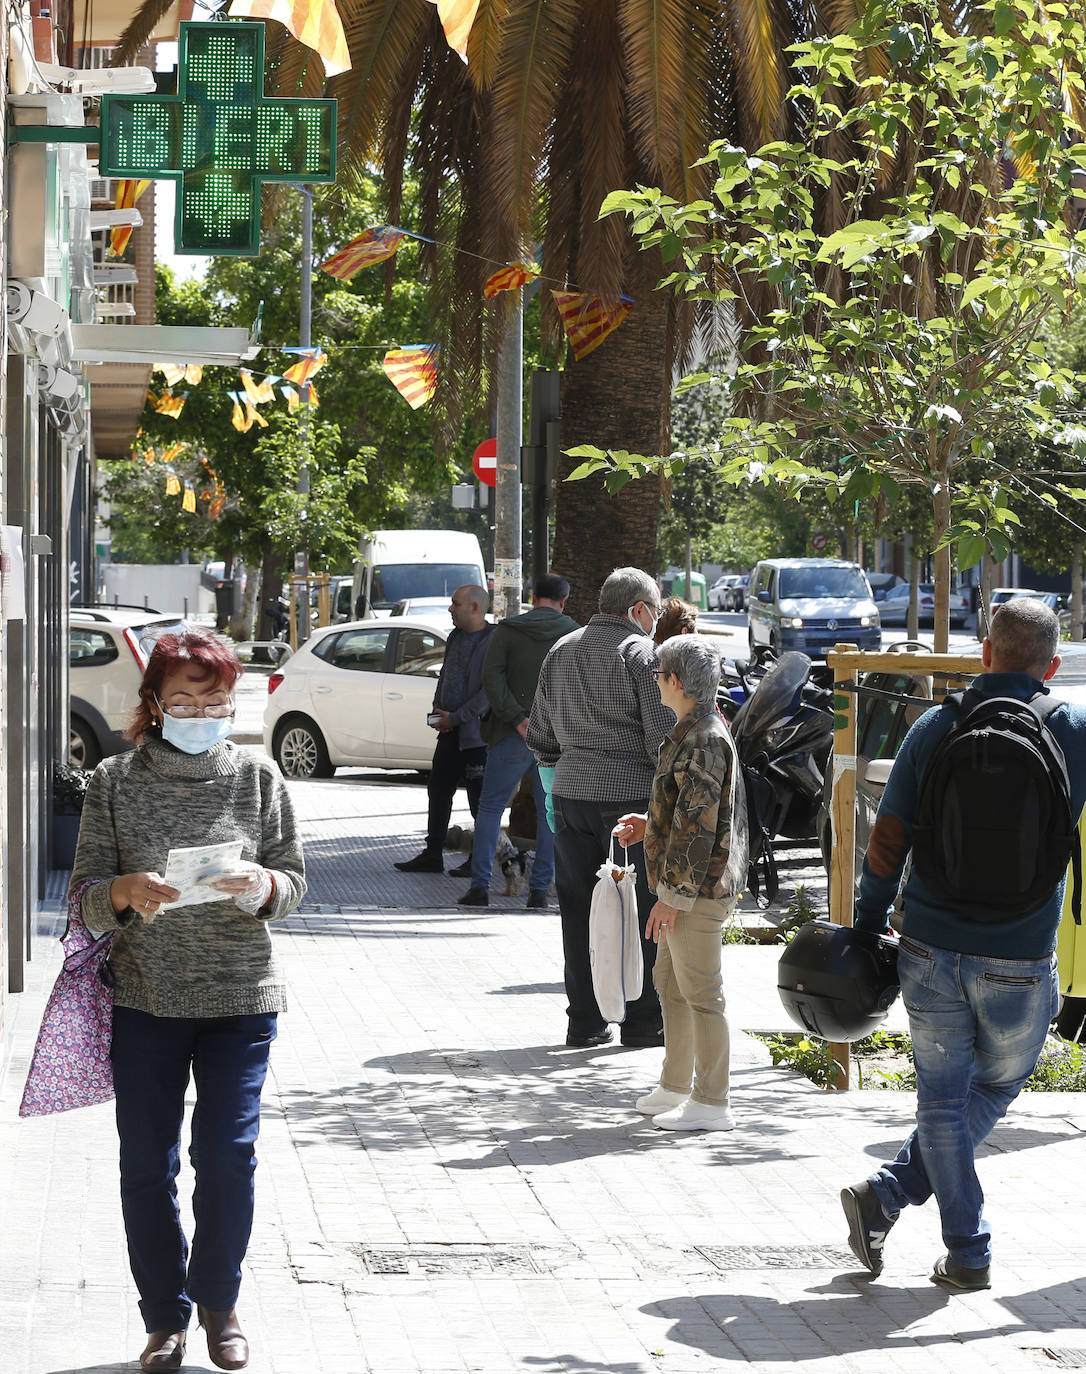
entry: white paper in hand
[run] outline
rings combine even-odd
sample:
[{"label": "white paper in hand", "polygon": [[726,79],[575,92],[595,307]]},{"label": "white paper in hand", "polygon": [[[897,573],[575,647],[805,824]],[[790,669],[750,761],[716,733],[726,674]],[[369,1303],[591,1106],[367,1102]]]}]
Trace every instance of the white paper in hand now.
[{"label": "white paper in hand", "polygon": [[161,910],[169,910],[195,904],[230,900],[232,894],[221,892],[207,885],[210,880],[231,870],[241,858],[242,840],[213,845],[171,849],[168,854],[164,875],[165,883],[178,890],[181,896],[175,901],[162,904]]}]

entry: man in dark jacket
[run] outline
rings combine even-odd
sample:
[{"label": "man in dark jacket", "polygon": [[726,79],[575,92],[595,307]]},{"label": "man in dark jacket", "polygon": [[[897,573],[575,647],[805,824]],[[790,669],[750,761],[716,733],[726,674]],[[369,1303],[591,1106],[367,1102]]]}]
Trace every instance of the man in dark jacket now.
[{"label": "man in dark jacket", "polygon": [[[428,824],[425,850],[412,859],[394,864],[402,872],[443,873],[443,853],[455,792],[463,781],[473,817],[477,811],[487,753],[480,731],[480,718],[488,705],[482,683],[482,667],[486,649],[495,627],[486,621],[490,594],[482,587],[467,584],[454,591],[449,611],[455,627],[448,640],[428,722],[438,735],[428,786]],[[452,874],[463,877],[470,866],[463,865]]]},{"label": "man in dark jacket", "polygon": [[527,903],[528,908],[545,908],[554,868],[554,837],[546,818],[545,796],[534,756],[525,741],[530,711],[544,658],[556,641],[580,627],[562,612],[571,587],[565,578],[549,572],[538,579],[533,589],[533,610],[500,622],[488,646],[483,666],[483,683],[490,708],[482,723],[483,738],[488,746],[485,771],[477,814],[471,865],[471,888],[458,901],[464,906],[488,906],[491,875],[503,814],[525,772],[531,771],[537,813],[536,848]]}]

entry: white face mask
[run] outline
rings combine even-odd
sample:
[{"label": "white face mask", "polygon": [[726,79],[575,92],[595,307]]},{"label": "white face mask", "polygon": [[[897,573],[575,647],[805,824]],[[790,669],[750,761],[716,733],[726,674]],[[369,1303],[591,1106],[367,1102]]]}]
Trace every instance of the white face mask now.
[{"label": "white face mask", "polygon": [[203,717],[182,721],[164,713],[162,721],[162,738],[187,754],[196,755],[207,751],[230,734],[233,728],[233,717],[215,718]]},{"label": "white face mask", "polygon": [[[652,616],[651,610],[649,613],[652,620],[652,624],[650,629],[646,630],[638,618],[636,612],[635,608],[636,604],[628,608],[626,613],[626,617],[631,624],[643,634],[650,636],[654,634],[656,626],[660,616]],[[643,605],[648,609],[647,603],[639,603]]]}]

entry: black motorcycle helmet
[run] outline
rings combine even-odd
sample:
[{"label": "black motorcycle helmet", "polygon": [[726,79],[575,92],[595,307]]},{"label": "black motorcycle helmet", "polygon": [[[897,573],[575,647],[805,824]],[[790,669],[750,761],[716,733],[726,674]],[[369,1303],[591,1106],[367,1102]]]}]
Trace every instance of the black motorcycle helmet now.
[{"label": "black motorcycle helmet", "polygon": [[872,1033],[882,1023],[899,992],[896,942],[886,937],[817,919],[800,928],[783,953],[778,964],[778,989],[783,1005],[790,1016],[806,1033],[832,1042],[852,1042]]}]

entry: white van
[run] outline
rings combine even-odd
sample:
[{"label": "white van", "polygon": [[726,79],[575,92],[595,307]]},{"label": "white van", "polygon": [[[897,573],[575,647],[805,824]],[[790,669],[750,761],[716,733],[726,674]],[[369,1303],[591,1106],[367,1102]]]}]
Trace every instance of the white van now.
[{"label": "white van", "polygon": [[389,617],[396,602],[412,598],[449,598],[458,586],[469,584],[488,587],[480,543],[474,534],[443,530],[388,530],[378,532],[360,542],[360,561],[356,564],[352,592],[354,618],[361,619]]}]

